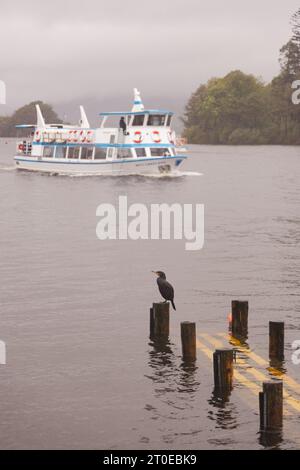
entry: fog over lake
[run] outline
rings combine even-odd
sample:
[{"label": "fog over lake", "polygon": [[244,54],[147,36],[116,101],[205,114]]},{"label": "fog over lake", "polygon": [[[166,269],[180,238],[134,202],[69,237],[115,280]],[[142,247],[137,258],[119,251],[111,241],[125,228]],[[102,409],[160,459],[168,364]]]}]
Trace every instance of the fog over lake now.
[{"label": "fog over lake", "polygon": [[270,0],[245,2],[237,0],[195,0],[164,2],[154,0],[150,3],[134,0],[113,2],[90,0],[83,3],[79,0],[65,1],[52,0],[51,7],[46,2],[26,1],[1,2],[0,27],[0,47],[1,57],[0,78],[7,83],[7,106],[2,108],[2,112],[8,112],[32,100],[39,99],[52,103],[60,113],[70,119],[77,116],[76,105],[80,102],[87,105],[88,112],[94,116],[101,109],[109,107],[128,106],[133,86],[140,88],[147,106],[170,105],[176,111],[181,111],[187,99],[197,86],[214,76],[221,76],[236,68],[259,76],[268,81],[279,72],[278,50],[290,37],[289,17],[300,6],[297,0],[274,2]]}]

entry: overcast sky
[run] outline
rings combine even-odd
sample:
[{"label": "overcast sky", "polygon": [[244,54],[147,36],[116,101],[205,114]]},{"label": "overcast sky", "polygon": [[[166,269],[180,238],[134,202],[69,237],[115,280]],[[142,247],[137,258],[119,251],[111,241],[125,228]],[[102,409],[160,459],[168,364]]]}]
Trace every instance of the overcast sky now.
[{"label": "overcast sky", "polygon": [[10,109],[35,99],[42,99],[53,104],[88,99],[94,96],[98,99],[128,95],[131,101],[132,88],[135,86],[142,90],[145,102],[147,96],[166,96],[170,99],[178,97],[187,97],[201,83],[206,82],[211,76],[222,76],[235,68],[257,75],[268,81],[279,71],[278,60],[279,49],[289,39],[291,30],[289,22],[292,13],[300,7],[300,0],[148,0],[47,0],[0,0],[0,55],[1,59],[0,78],[7,83],[7,99]]}]

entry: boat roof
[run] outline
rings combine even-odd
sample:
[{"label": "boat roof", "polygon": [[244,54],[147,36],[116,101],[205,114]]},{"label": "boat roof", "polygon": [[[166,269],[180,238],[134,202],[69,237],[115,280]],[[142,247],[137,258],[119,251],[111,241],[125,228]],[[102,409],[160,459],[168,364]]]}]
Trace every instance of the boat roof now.
[{"label": "boat roof", "polygon": [[[86,130],[90,130],[90,128],[84,128],[76,125],[66,124],[46,124],[44,128],[45,130],[52,129],[67,129]],[[36,124],[22,124],[18,125],[15,125],[15,128],[35,128],[40,127]]]},{"label": "boat roof", "polygon": [[[15,125],[16,128],[31,128],[38,127],[38,124],[18,124],[20,125]],[[56,127],[61,128],[66,126],[62,123],[58,123],[60,124],[49,124],[45,125],[45,127],[49,127],[58,128]],[[74,127],[73,125],[72,127]]]},{"label": "boat roof", "polygon": [[16,128],[34,128],[38,126],[35,124],[23,124],[21,125],[15,125]]},{"label": "boat roof", "polygon": [[153,114],[164,114],[173,115],[174,113],[170,111],[166,110],[148,109],[150,110],[136,111],[129,111],[131,112],[126,111],[106,112],[102,112],[98,114],[101,116],[127,116],[134,115]]}]

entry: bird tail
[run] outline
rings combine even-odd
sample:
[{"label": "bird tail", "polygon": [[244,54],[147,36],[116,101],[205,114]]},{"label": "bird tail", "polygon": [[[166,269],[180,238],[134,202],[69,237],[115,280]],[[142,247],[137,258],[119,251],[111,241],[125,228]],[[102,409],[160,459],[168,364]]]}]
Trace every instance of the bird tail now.
[{"label": "bird tail", "polygon": [[176,311],[176,308],[173,300],[171,300],[171,303],[174,310]]}]

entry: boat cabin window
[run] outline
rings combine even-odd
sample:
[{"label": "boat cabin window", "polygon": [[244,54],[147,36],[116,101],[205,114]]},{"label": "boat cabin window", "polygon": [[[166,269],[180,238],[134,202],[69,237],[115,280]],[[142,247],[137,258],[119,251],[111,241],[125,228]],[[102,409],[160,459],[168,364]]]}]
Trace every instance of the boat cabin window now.
[{"label": "boat cabin window", "polygon": [[166,125],[169,127],[171,125],[172,115],[171,114],[167,116],[167,121]]},{"label": "boat cabin window", "polygon": [[68,147],[60,146],[56,146],[55,158],[66,158],[67,148]]},{"label": "boat cabin window", "polygon": [[77,159],[79,158],[79,154],[80,148],[78,147],[69,147],[68,156],[69,159]]},{"label": "boat cabin window", "polygon": [[165,125],[166,115],[157,115],[151,114],[148,116],[147,125],[150,126],[163,126]]},{"label": "boat cabin window", "polygon": [[147,156],[146,151],[146,149],[142,147],[143,148],[135,148],[136,156],[139,157],[145,157]]},{"label": "boat cabin window", "polygon": [[106,156],[107,148],[102,148],[96,147],[95,150],[94,159],[106,159]]},{"label": "boat cabin window", "polygon": [[145,115],[143,114],[141,115],[135,115],[133,118],[132,122],[132,126],[143,126],[144,122],[144,119]]},{"label": "boat cabin window", "polygon": [[171,155],[170,152],[168,148],[151,148],[151,156],[169,156]]},{"label": "boat cabin window", "polygon": [[54,157],[54,153],[55,147],[47,146],[45,146],[43,150],[43,157],[46,158],[52,158]]},{"label": "boat cabin window", "polygon": [[118,151],[117,158],[132,158],[132,154],[131,149],[127,148],[118,148]]},{"label": "boat cabin window", "polygon": [[81,150],[81,159],[86,159],[91,160],[93,156],[93,147],[82,147]]}]

